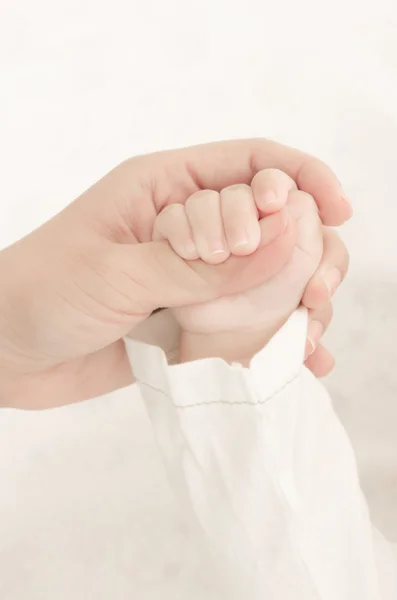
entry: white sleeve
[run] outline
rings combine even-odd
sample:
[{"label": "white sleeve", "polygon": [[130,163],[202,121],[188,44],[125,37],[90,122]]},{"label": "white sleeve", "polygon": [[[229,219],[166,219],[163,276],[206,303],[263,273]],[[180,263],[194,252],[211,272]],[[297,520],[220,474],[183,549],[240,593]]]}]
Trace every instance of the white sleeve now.
[{"label": "white sleeve", "polygon": [[176,498],[190,531],[190,540],[207,559],[208,577],[219,598],[261,600],[268,598],[276,600],[375,600],[397,598],[396,582],[379,583],[379,574],[385,564],[388,577],[397,564],[382,540],[382,558],[378,555],[368,511],[359,483],[354,455],[349,441],[324,388],[302,364],[307,327],[307,313],[301,309],[295,313],[284,327],[252,361],[249,368],[226,364],[222,359],[208,359],[180,365],[169,365],[161,348],[128,339],[126,345],[132,369],[142,393]]}]

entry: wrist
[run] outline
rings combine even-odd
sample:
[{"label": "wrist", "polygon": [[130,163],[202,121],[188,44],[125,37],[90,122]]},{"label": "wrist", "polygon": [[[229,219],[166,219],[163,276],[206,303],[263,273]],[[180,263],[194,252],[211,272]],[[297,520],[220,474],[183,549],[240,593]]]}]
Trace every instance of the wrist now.
[{"label": "wrist", "polygon": [[212,333],[191,332],[182,330],[180,340],[180,362],[188,362],[205,358],[220,358],[229,363],[239,363],[246,367],[248,366],[252,358],[264,347],[283,324],[282,321],[271,328],[241,329],[237,330]]}]

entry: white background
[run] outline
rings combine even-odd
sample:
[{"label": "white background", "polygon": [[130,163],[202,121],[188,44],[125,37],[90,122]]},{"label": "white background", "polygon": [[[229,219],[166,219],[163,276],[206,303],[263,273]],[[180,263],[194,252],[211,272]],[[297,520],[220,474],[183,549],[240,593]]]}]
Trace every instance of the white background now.
[{"label": "white background", "polygon": [[393,235],[386,235],[385,226],[392,221],[397,174],[394,164],[397,92],[397,50],[396,43],[397,11],[392,0],[372,2],[339,1],[327,4],[313,0],[269,2],[265,0],[234,1],[182,0],[115,1],[71,0],[67,2],[2,0],[0,7],[0,58],[1,80],[0,115],[0,150],[2,183],[0,244],[6,245],[52,215],[113,166],[126,157],[138,153],[223,138],[259,136],[274,138],[318,155],[331,163],[354,202],[357,214],[347,233],[356,267],[367,267],[369,261],[381,268],[392,265]]},{"label": "white background", "polygon": [[[397,425],[395,357],[397,281],[396,200],[397,178],[397,6],[393,0],[336,0],[332,2],[281,0],[111,0],[0,0],[0,247],[4,247],[54,214],[119,161],[138,153],[220,139],[253,136],[270,137],[316,154],[331,164],[352,199],[356,212],[354,220],[343,230],[352,255],[351,275],[340,295],[331,346],[337,351],[339,366],[329,383],[338,407],[358,452],[365,490],[369,496],[375,520],[389,536],[397,539],[397,520],[392,508],[397,499],[396,440]],[[23,437],[20,479],[23,490],[24,470],[40,468],[40,454],[34,451],[38,443],[52,444],[46,427],[47,417],[34,417],[34,434],[29,446],[30,421],[23,416],[6,413],[0,414],[2,454],[7,452],[10,458],[1,462],[4,478]],[[52,436],[63,435],[80,409],[55,412],[51,420]]]}]

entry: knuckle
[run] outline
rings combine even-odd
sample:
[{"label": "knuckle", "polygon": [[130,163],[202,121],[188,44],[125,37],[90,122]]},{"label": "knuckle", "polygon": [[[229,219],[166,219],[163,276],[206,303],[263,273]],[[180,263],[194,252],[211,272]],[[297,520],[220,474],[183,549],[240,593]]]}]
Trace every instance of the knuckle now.
[{"label": "knuckle", "polygon": [[332,301],[328,301],[327,304],[319,308],[313,309],[310,312],[310,321],[319,321],[324,327],[325,330],[331,321],[333,317],[333,308]]},{"label": "knuckle", "polygon": [[222,189],[221,194],[221,196],[231,193],[236,194],[251,194],[251,188],[249,185],[242,183],[238,183],[226,187]]},{"label": "knuckle", "polygon": [[158,233],[167,236],[172,225],[175,220],[184,210],[184,206],[180,204],[173,204],[165,207],[159,214],[155,220],[153,230],[153,234]]},{"label": "knuckle", "polygon": [[219,201],[219,193],[213,190],[199,190],[191,195],[187,200],[185,204],[185,208],[188,213],[194,210],[201,205],[215,202]]}]

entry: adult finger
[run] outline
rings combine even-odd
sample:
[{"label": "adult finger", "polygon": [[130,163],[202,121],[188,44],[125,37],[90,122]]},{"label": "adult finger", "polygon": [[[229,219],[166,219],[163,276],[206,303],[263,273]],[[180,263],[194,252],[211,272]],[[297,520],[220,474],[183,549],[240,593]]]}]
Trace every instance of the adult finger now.
[{"label": "adult finger", "polygon": [[330,371],[334,368],[335,362],[333,357],[324,347],[320,345],[316,349],[314,353],[308,357],[308,358],[305,362],[305,364],[316,377],[320,378],[324,377],[330,373]]},{"label": "adult finger", "polygon": [[309,311],[309,318],[305,356],[305,360],[315,351],[321,339],[332,320],[333,312],[332,302],[328,302],[326,305],[318,309]]},{"label": "adult finger", "polygon": [[321,262],[317,270],[307,285],[302,301],[303,305],[309,308],[317,308],[327,303],[343,280],[347,272],[349,263],[349,256],[345,245],[335,230],[327,228],[323,228],[323,253]]},{"label": "adult finger", "polygon": [[168,204],[177,203],[184,204],[190,195],[197,191],[207,189],[218,191],[235,184],[250,184],[257,173],[265,169],[279,169],[293,179],[299,189],[313,196],[318,206],[321,219],[325,225],[340,225],[351,216],[352,210],[336,177],[330,168],[321,161],[295,149],[264,139],[243,140],[220,142],[182,149],[162,152],[130,159],[120,165],[84,194],[70,209],[80,212],[78,220],[93,225],[114,240],[147,242],[151,240],[154,221],[158,213]]},{"label": "adult finger", "polygon": [[105,255],[100,257],[101,278],[107,281],[111,290],[117,289],[117,295],[111,304],[117,301],[116,309],[119,315],[125,314],[129,324],[133,321],[138,322],[157,307],[173,307],[209,301],[225,295],[238,293],[259,285],[279,272],[290,258],[296,239],[296,231],[293,222],[288,221],[288,212],[283,210],[262,220],[260,224],[262,236],[258,250],[250,256],[244,257],[231,256],[225,263],[216,266],[208,265],[199,260],[187,262],[180,258],[166,242],[155,242],[131,245],[127,244],[111,244]]},{"label": "adult finger", "polygon": [[250,184],[254,176],[264,169],[279,169],[291,177],[296,183],[298,188],[314,197],[318,206],[320,215],[324,224],[333,226],[342,224],[352,215],[352,209],[346,195],[332,170],[323,162],[300,151],[266,139],[253,139],[221,142],[147,156],[147,169],[154,173],[153,167],[162,165],[163,179],[157,186],[158,196],[157,201],[161,203],[172,197],[172,190],[179,188],[176,194],[180,197],[174,201],[183,202],[182,196],[186,194],[183,187],[192,185],[197,189],[213,189],[218,191],[227,186],[237,183]]}]

